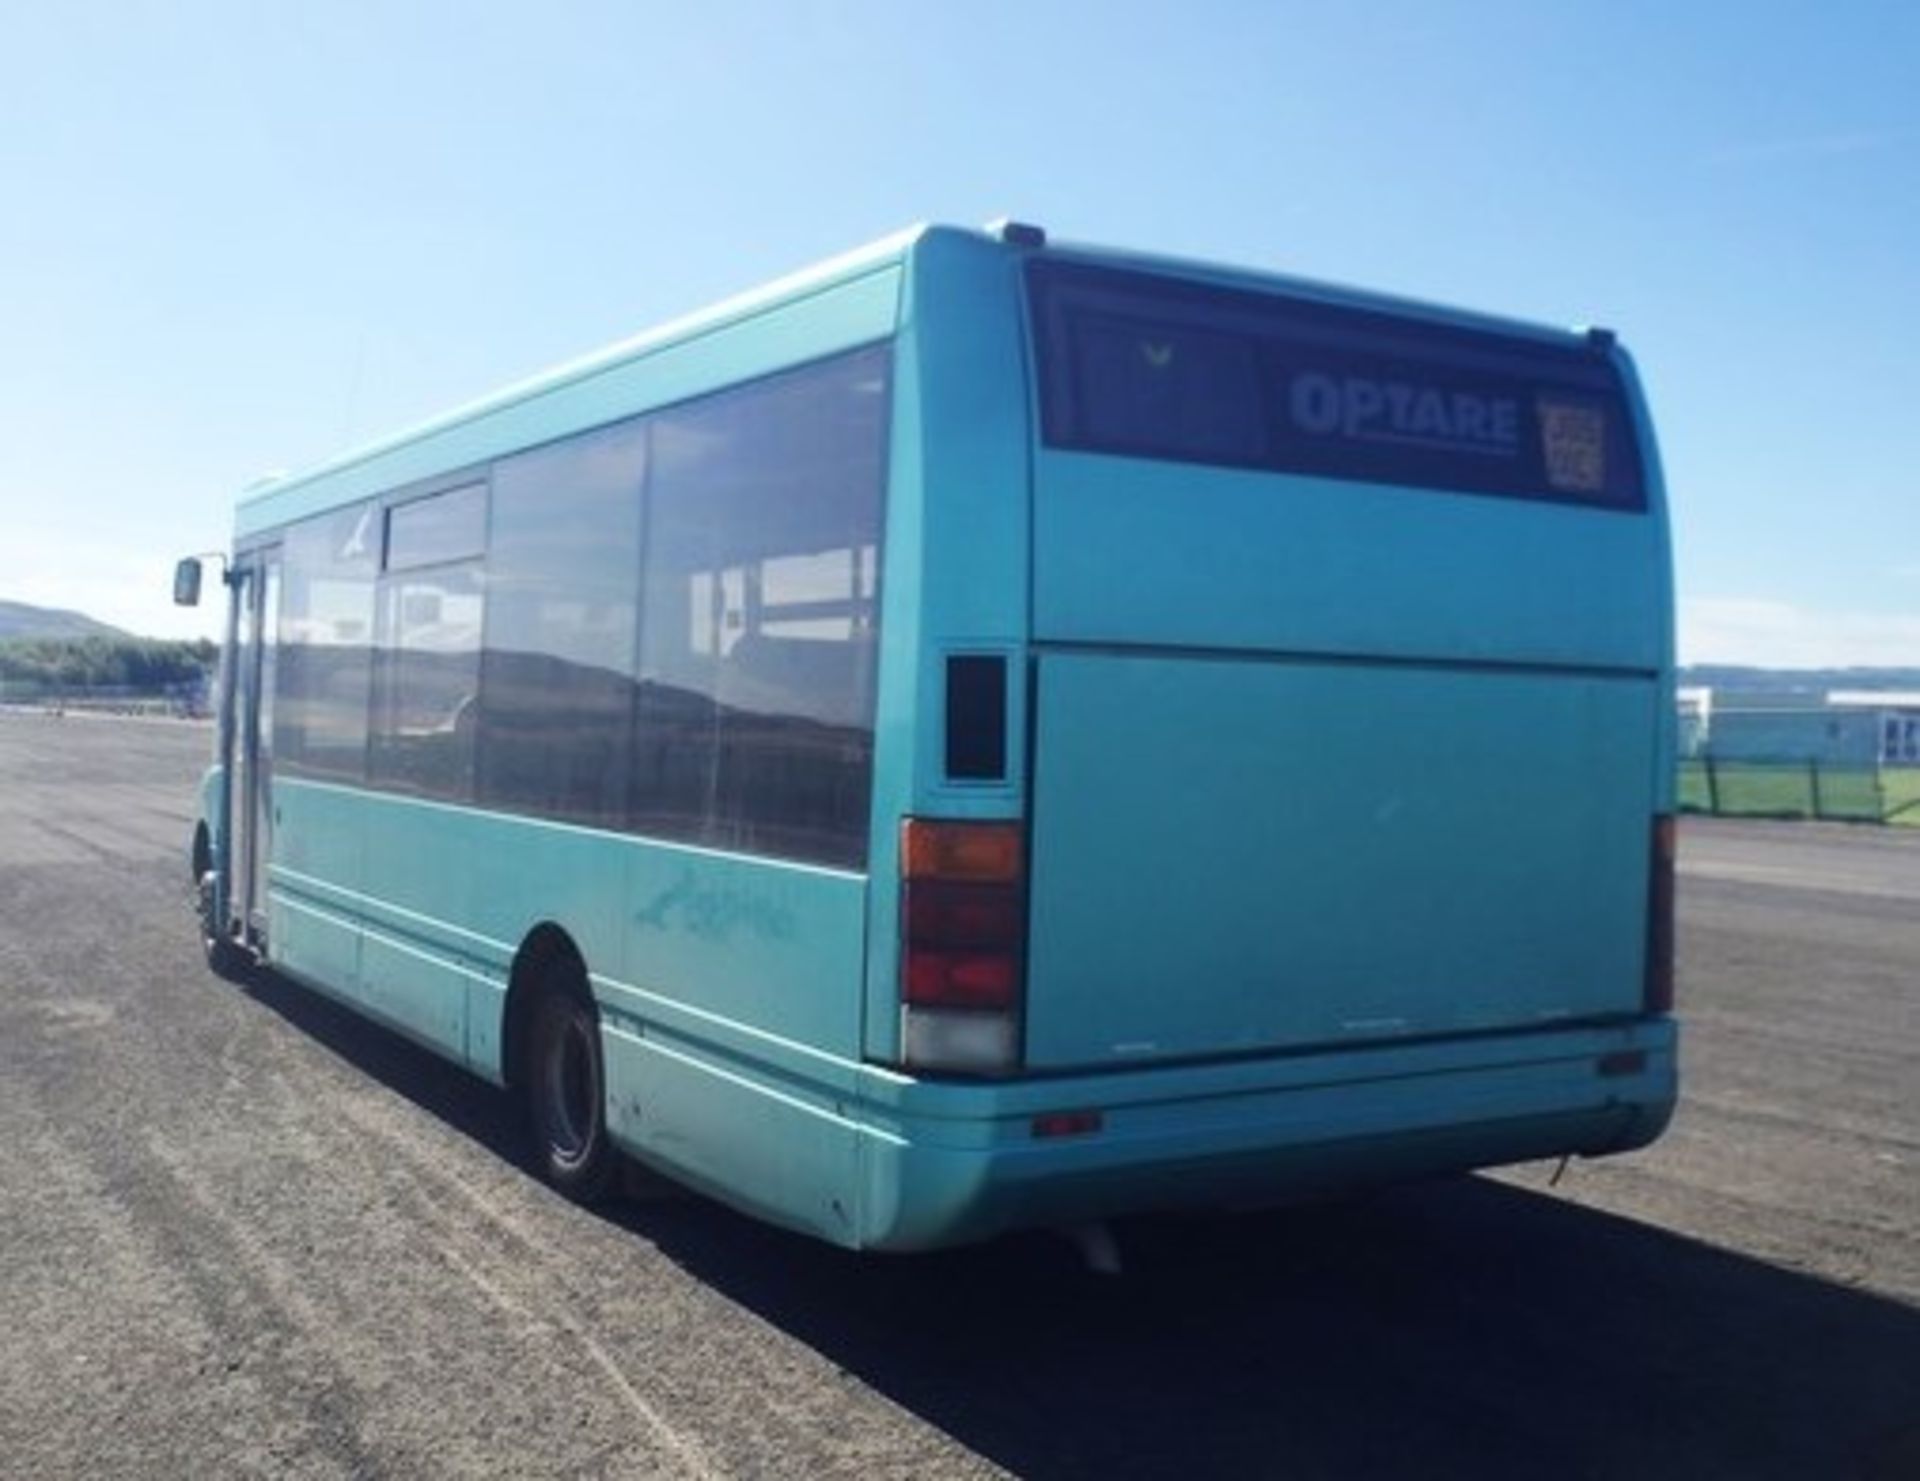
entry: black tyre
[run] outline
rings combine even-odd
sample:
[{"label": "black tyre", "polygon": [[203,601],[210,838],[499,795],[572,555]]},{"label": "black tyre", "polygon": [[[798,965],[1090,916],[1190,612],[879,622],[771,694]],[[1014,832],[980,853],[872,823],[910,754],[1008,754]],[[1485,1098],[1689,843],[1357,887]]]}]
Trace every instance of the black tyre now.
[{"label": "black tyre", "polygon": [[597,1014],[584,986],[569,972],[558,969],[550,973],[532,1010],[526,1061],[526,1085],[535,1169],[545,1181],[571,1199],[585,1204],[600,1201],[611,1191],[618,1166],[606,1127],[603,1064]]},{"label": "black tyre", "polygon": [[203,950],[209,968],[218,976],[226,980],[238,983],[247,979],[254,965],[251,955],[227,936],[216,916],[217,889],[215,875],[210,870],[201,874],[196,887],[196,908]]}]

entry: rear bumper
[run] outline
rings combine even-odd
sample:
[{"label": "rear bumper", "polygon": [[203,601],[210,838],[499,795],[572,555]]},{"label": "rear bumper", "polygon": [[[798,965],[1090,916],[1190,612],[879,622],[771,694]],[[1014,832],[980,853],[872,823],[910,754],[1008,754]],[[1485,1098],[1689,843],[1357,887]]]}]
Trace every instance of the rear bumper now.
[{"label": "rear bumper", "polygon": [[[1608,1027],[1526,1032],[1467,1040],[982,1085],[917,1081],[874,1070],[869,1086],[858,1244],[877,1249],[919,1249],[980,1239],[1005,1230],[1163,1208],[1311,1196],[1414,1177],[1560,1154],[1603,1155],[1645,1146],[1669,1123],[1677,1093],[1677,1027],[1670,1018]],[[1061,1111],[1099,1111],[1102,1127],[1091,1134],[1043,1139],[1033,1135],[1034,1116]]]}]

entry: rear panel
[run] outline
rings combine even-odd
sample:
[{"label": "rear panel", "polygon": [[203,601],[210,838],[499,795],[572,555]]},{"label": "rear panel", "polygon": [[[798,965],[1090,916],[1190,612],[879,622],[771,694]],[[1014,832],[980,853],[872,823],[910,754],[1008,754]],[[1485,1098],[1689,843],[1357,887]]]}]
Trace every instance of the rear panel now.
[{"label": "rear panel", "polygon": [[1038,260],[1028,266],[1038,386],[1031,538],[1035,715],[1026,1066],[1053,1069],[1492,1030],[1637,1014],[1643,986],[1650,817],[1657,807],[1669,587],[1659,500],[1611,342]]},{"label": "rear panel", "polygon": [[1644,513],[1648,496],[1625,391],[1607,348],[1564,336],[1523,339],[1351,310],[1336,318],[1328,306],[1123,274],[1044,271],[1037,264],[1033,292],[1043,422],[1034,485],[1034,637],[1041,640],[1658,670],[1664,657],[1665,544],[1659,520]]},{"label": "rear panel", "polygon": [[1395,666],[1083,653],[1046,655],[1039,668],[1027,1065],[1041,1068],[1443,1034],[1634,1013],[1639,1001],[1655,693],[1647,680]]}]

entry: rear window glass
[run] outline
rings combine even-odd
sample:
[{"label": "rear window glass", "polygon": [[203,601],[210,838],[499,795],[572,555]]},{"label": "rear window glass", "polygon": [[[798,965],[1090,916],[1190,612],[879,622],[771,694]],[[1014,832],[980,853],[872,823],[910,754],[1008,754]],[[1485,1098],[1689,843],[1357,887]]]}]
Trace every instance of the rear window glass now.
[{"label": "rear window glass", "polygon": [[1597,349],[1521,339],[1375,312],[1131,273],[1035,260],[1029,279],[1040,359],[1043,437],[1052,446],[1148,458],[1264,469],[1348,480],[1558,501],[1610,509],[1643,510],[1646,498],[1626,400],[1613,364]]}]

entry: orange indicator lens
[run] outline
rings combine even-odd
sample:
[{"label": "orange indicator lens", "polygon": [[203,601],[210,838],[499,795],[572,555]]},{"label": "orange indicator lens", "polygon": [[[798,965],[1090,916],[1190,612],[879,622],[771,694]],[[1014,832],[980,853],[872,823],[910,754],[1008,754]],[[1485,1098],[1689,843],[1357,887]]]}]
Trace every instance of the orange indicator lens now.
[{"label": "orange indicator lens", "polygon": [[1021,826],[1014,822],[958,822],[906,819],[902,829],[902,873],[907,880],[936,879],[985,882],[1015,882],[1021,878],[1022,862]]}]

